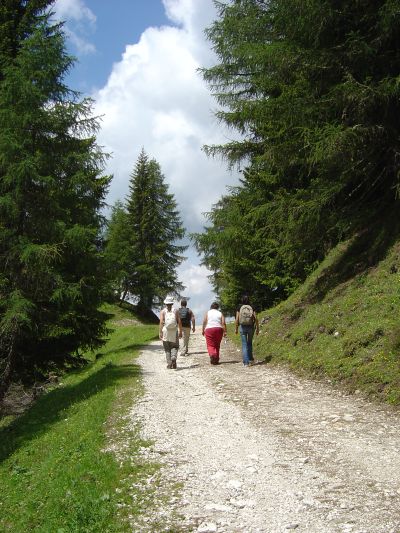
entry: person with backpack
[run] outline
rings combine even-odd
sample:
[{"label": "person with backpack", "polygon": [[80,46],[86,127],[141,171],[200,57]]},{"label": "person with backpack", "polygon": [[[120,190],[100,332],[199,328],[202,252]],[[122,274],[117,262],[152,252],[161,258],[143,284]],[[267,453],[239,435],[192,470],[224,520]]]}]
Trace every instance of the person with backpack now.
[{"label": "person with backpack", "polygon": [[222,337],[227,335],[227,329],[224,315],[219,310],[219,305],[216,301],[211,304],[210,310],[205,315],[203,321],[202,334],[206,339],[207,348],[210,359],[210,363],[213,365],[219,365],[219,360],[220,346],[222,339]]},{"label": "person with backpack", "polygon": [[258,335],[259,333],[259,322],[255,311],[250,304],[249,297],[246,295],[242,297],[241,304],[236,311],[235,328],[236,335],[240,331],[242,343],[242,350],[243,364],[246,368],[252,365],[254,360],[253,355],[253,348],[252,344],[254,332]]},{"label": "person with backpack", "polygon": [[176,363],[178,348],[179,350],[179,338],[182,338],[182,323],[178,311],[172,308],[174,300],[172,296],[167,296],[164,301],[166,308],[162,310],[160,314],[159,331],[159,338],[162,340],[167,362],[167,369],[176,369],[177,367]]},{"label": "person with backpack", "polygon": [[183,345],[181,351],[181,356],[188,356],[188,347],[191,330],[194,334],[195,330],[195,317],[192,311],[187,306],[187,302],[184,298],[181,301],[181,306],[179,310],[178,310],[180,317],[182,325],[183,341]]}]

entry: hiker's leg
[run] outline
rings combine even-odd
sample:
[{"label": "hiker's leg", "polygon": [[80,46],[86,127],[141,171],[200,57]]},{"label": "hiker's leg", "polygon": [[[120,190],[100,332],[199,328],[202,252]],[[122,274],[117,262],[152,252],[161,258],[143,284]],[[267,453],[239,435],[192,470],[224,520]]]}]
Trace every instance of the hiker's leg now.
[{"label": "hiker's leg", "polygon": [[249,328],[247,339],[248,355],[249,361],[253,361],[254,360],[253,353],[253,344],[252,346],[254,332],[254,328],[252,327]]},{"label": "hiker's leg", "polygon": [[183,347],[182,352],[183,354],[187,354],[188,352],[188,348],[190,333],[190,327],[184,327],[182,328],[183,334]]},{"label": "hiker's leg", "polygon": [[175,362],[177,358],[178,348],[176,345],[171,343],[171,361]]},{"label": "hiker's leg", "polygon": [[207,349],[210,357],[219,357],[219,346],[222,338],[223,332],[222,328],[207,328],[205,331],[206,342],[207,344]]},{"label": "hiker's leg", "polygon": [[215,334],[216,350],[217,363],[219,361],[220,347],[223,335],[223,329],[221,328],[216,328],[217,330]]},{"label": "hiker's leg", "polygon": [[249,363],[248,344],[248,334],[246,326],[240,326],[240,333],[242,344],[242,350],[243,364],[247,367]]},{"label": "hiker's leg", "polygon": [[175,342],[171,342],[171,362],[172,368],[176,368],[176,362],[179,349],[179,342],[178,331],[176,331],[176,335]]},{"label": "hiker's leg", "polygon": [[163,345],[166,357],[167,364],[170,369],[171,363],[171,343],[167,341],[163,341]]}]

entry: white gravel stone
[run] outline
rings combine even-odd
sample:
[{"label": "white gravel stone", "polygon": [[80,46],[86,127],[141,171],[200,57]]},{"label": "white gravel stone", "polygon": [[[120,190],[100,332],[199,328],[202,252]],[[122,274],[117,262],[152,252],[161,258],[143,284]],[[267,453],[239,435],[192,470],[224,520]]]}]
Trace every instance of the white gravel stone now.
[{"label": "white gravel stone", "polygon": [[[131,514],[131,531],[143,533],[167,530],[206,533],[281,533],[287,529],[295,529],[307,533],[362,533],[400,533],[400,415],[390,408],[369,403],[359,395],[350,396],[334,389],[331,385],[301,379],[284,369],[266,364],[258,364],[247,370],[243,370],[240,351],[229,344],[222,346],[221,365],[210,366],[203,336],[197,333],[190,338],[189,357],[179,358],[177,371],[166,369],[165,358],[160,342],[156,342],[143,351],[138,361],[142,369],[146,393],[143,399],[134,405],[130,414],[132,426],[140,425],[143,439],[153,441],[154,445],[144,449],[143,459],[161,463],[163,469],[151,480],[151,486],[158,486],[160,491],[172,491],[168,500],[159,498],[159,509],[151,507],[141,518]],[[159,525],[161,520],[167,520],[164,528]],[[257,404],[249,410],[249,402]],[[262,353],[255,354],[262,361]]]},{"label": "white gravel stone", "polygon": [[216,524],[212,523],[204,523],[199,526],[197,530],[198,533],[214,533],[218,531],[218,528]]},{"label": "white gravel stone", "polygon": [[210,503],[205,506],[205,508],[206,510],[217,511],[228,513],[232,512],[232,507],[227,505]]}]

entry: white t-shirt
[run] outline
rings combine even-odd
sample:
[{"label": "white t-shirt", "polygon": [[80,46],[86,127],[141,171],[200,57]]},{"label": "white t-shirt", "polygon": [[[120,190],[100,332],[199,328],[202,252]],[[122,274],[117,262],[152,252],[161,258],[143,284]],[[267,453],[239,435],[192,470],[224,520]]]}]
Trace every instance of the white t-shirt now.
[{"label": "white t-shirt", "polygon": [[205,329],[214,328],[222,328],[222,314],[219,310],[215,309],[210,309],[207,313],[207,324],[205,328]]}]

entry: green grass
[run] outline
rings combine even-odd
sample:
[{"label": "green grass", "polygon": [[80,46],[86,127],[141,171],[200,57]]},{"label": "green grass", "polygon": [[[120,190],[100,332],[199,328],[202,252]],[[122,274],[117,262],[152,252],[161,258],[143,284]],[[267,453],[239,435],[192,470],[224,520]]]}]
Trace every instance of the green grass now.
[{"label": "green grass", "polygon": [[[113,314],[110,324],[114,331],[100,353],[92,354],[92,362],[82,370],[65,375],[62,380],[62,384],[47,392],[24,414],[14,419],[8,417],[1,422],[0,430],[0,531],[18,533],[31,531],[47,533],[115,532],[130,531],[124,520],[124,507],[129,501],[131,514],[140,513],[139,506],[133,507],[126,480],[131,484],[155,470],[157,466],[134,461],[138,447],[147,444],[140,441],[137,429],[127,427],[125,417],[134,400],[142,394],[140,375],[135,359],[142,346],[157,336],[157,325],[139,325],[119,326],[117,322],[133,318],[128,311],[108,306],[106,311]],[[112,452],[106,451],[109,435],[116,441],[122,439],[129,444],[125,459],[119,462]]]},{"label": "green grass", "polygon": [[286,364],[299,373],[319,378],[323,377],[351,392],[358,390],[377,399],[396,405],[400,405],[400,243],[393,244],[375,262],[371,258],[371,248],[366,245],[364,256],[354,249],[360,244],[353,241],[339,245],[311,277],[285,302],[260,314],[260,319],[268,320],[263,324],[259,338],[255,342],[255,351],[258,358],[277,363]]}]

